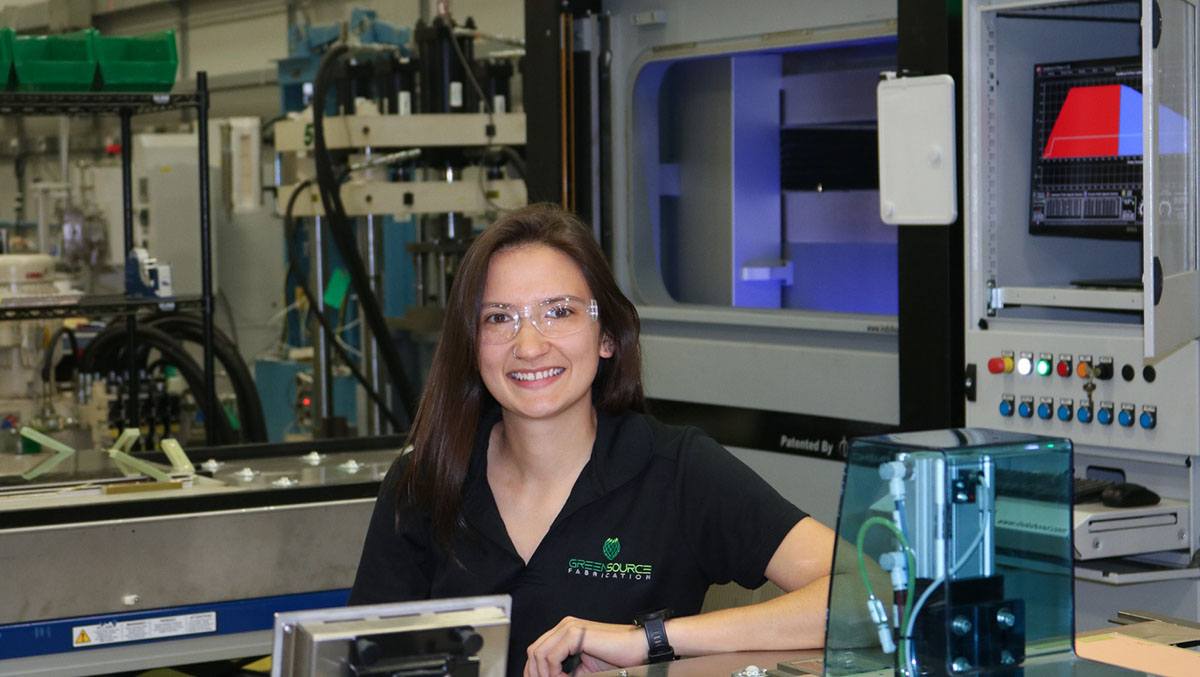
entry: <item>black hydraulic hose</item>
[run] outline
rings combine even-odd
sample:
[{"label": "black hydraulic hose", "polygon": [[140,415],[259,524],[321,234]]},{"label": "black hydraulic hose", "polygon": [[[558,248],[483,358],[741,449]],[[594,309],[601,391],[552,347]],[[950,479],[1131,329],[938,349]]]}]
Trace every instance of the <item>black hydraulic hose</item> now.
[{"label": "black hydraulic hose", "polygon": [[61,326],[52,335],[44,351],[43,362],[41,370],[41,376],[43,383],[51,383],[52,378],[53,360],[56,348],[59,343],[60,338],[65,334],[68,338],[71,347],[73,358],[78,360],[79,356],[79,349],[75,331],[65,326]]},{"label": "black hydraulic hose", "polygon": [[[211,417],[215,424],[218,444],[233,444],[238,440],[224,412],[219,410],[214,412],[207,409],[207,399],[202,395],[205,391],[205,380],[203,368],[196,362],[182,345],[160,330],[142,325],[137,325],[134,330],[134,339],[140,346],[158,350],[164,357],[180,371],[207,421]],[[95,337],[88,345],[80,362],[80,372],[91,372],[117,370],[128,338],[126,328],[119,319]]]},{"label": "black hydraulic hose", "polygon": [[[487,158],[494,155],[500,155],[507,158],[517,172],[519,178],[525,183],[528,191],[528,183],[525,162],[513,148],[505,145],[495,145],[491,143],[495,130],[494,117],[495,113],[491,99],[487,97],[474,74],[472,67],[453,33],[452,27],[448,27],[452,34],[450,41],[457,59],[467,76],[469,82],[479,98],[483,102],[488,119],[487,136],[489,145],[485,149],[481,159],[481,164],[486,162]],[[498,208],[487,194],[486,190],[483,190],[484,197],[490,206]],[[480,188],[483,189],[483,174],[484,168],[480,166]]]},{"label": "black hydraulic hose", "polygon": [[[268,442],[265,416],[254,380],[236,345],[223,331],[214,327],[214,355],[225,371],[235,392],[244,442]],[[199,316],[184,314],[164,314],[150,318],[146,324],[179,339],[203,346],[203,322]]]},{"label": "black hydraulic hose", "polygon": [[[399,353],[390,338],[390,334],[377,299],[370,287],[370,282],[340,197],[340,186],[334,171],[333,161],[326,145],[323,125],[328,83],[332,69],[350,50],[343,44],[330,48],[322,59],[315,81],[313,103],[314,155],[319,190],[330,233],[345,265],[353,287],[358,296],[364,321],[375,339],[392,383],[398,393],[406,416],[411,420],[417,408],[417,396],[403,366]],[[404,427],[395,427],[398,433]]]},{"label": "black hydraulic hose", "polygon": [[354,377],[362,386],[372,401],[376,403],[388,418],[396,432],[404,429],[401,420],[382,397],[371,385],[354,360],[337,339],[336,332],[326,316],[315,307],[311,290],[295,264],[301,254],[296,246],[297,227],[293,215],[295,204],[298,198],[311,184],[312,180],[305,180],[295,187],[288,201],[284,214],[285,235],[290,261],[288,271],[309,301],[309,309],[330,339],[330,343],[339,356],[349,369]]}]

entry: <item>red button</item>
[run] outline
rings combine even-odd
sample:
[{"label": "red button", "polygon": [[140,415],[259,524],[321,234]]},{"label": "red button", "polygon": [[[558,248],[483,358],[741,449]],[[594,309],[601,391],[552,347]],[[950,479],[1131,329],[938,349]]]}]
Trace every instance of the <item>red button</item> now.
[{"label": "red button", "polygon": [[1070,377],[1072,374],[1072,367],[1070,362],[1066,361],[1059,361],[1057,365],[1057,372],[1059,376],[1064,377]]},{"label": "red button", "polygon": [[1005,362],[1003,358],[999,357],[993,357],[988,360],[987,367],[989,372],[993,374],[1005,373]]}]

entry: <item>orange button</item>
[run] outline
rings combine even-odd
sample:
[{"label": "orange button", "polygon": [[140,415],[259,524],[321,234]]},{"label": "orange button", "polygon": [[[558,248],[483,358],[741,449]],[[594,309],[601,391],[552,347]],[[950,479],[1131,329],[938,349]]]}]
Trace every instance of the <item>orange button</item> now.
[{"label": "orange button", "polygon": [[1091,368],[1091,364],[1088,362],[1080,362],[1076,367],[1076,372],[1078,377],[1086,379],[1089,375]]}]

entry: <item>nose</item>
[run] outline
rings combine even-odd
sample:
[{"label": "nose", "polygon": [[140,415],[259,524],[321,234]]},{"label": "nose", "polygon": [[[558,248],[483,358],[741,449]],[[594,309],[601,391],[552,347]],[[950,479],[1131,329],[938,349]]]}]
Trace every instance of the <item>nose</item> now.
[{"label": "nose", "polygon": [[518,328],[518,332],[513,341],[513,356],[522,359],[532,359],[540,356],[547,351],[549,343],[541,333],[528,318],[522,318]]}]

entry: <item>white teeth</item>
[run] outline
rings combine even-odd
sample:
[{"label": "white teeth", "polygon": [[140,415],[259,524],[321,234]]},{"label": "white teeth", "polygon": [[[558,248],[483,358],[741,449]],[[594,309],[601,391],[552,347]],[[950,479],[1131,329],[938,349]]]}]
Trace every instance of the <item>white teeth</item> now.
[{"label": "white teeth", "polygon": [[516,372],[510,373],[510,377],[519,381],[529,382],[553,377],[562,373],[566,370],[562,368],[552,368],[534,372]]}]

